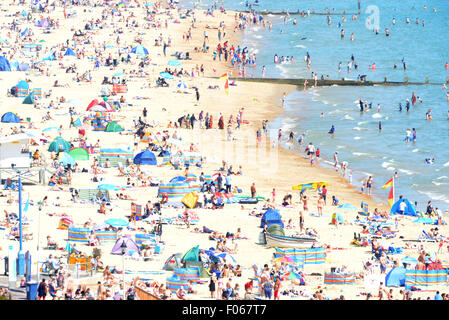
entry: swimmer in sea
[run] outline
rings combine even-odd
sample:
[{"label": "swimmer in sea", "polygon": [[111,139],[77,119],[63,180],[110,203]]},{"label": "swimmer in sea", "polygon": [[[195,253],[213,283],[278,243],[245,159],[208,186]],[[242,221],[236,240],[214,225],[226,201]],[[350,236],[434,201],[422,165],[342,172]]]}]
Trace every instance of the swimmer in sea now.
[{"label": "swimmer in sea", "polygon": [[425,161],[427,164],[433,164],[434,162],[434,158],[433,157],[431,158],[426,158]]},{"label": "swimmer in sea", "polygon": [[345,34],[344,29],[341,29],[341,38],[343,41]]},{"label": "swimmer in sea", "polygon": [[402,105],[403,104],[399,103],[399,111],[402,111]]},{"label": "swimmer in sea", "polygon": [[396,21],[394,17],[392,20],[392,24],[395,25]]},{"label": "swimmer in sea", "polygon": [[334,136],[335,130],[334,124],[333,126],[332,124],[331,128],[328,133],[332,135],[333,136]]},{"label": "swimmer in sea", "polygon": [[416,134],[416,129],[414,128],[413,127],[412,132],[413,142],[416,142],[417,132]]},{"label": "swimmer in sea", "polygon": [[[321,112],[320,117],[320,118],[324,118],[324,112]],[[448,121],[449,119],[449,111],[448,113]]]},{"label": "swimmer in sea", "polygon": [[381,107],[379,103],[377,106],[377,112],[378,114],[381,110]]},{"label": "swimmer in sea", "polygon": [[390,33],[389,29],[387,28],[386,27],[385,32],[386,37],[389,37]]},{"label": "swimmer in sea", "polygon": [[405,140],[406,142],[410,142],[411,138],[411,133],[410,129],[407,129],[406,132],[406,136]]},{"label": "swimmer in sea", "polygon": [[429,109],[426,114],[426,120],[432,120],[431,109]]},{"label": "swimmer in sea", "polygon": [[378,126],[379,131],[382,131],[382,123],[383,122],[379,121]]}]

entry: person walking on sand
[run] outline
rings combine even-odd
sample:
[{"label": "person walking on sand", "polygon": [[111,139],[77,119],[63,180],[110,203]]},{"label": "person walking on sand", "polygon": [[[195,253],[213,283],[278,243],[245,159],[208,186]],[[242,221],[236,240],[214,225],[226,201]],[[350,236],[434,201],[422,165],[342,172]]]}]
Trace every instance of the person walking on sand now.
[{"label": "person walking on sand", "polygon": [[302,211],[300,211],[299,214],[299,220],[300,232],[302,232],[304,228],[304,219]]},{"label": "person walking on sand", "polygon": [[369,176],[368,181],[367,179],[366,186],[367,194],[370,195],[371,195],[371,187],[372,189],[373,180],[372,176]]},{"label": "person walking on sand", "polygon": [[306,195],[304,195],[302,199],[303,205],[303,210],[306,212],[308,212],[308,207],[307,202],[308,204],[308,199]]},{"label": "person walking on sand", "polygon": [[200,99],[200,94],[198,88],[195,88],[196,100],[198,104]]},{"label": "person walking on sand", "polygon": [[45,299],[47,295],[47,285],[44,278],[42,280],[38,287],[38,299],[41,300],[45,300]]},{"label": "person walking on sand", "polygon": [[323,212],[324,200],[322,195],[321,195],[318,200],[317,203],[318,216],[321,217]]}]

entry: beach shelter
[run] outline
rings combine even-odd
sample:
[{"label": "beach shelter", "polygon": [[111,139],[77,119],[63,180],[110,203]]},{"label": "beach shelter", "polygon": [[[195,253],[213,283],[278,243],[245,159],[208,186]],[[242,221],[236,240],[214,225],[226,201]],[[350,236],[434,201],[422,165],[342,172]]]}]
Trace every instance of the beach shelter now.
[{"label": "beach shelter", "polygon": [[144,55],[148,55],[149,53],[147,49],[141,45],[140,44],[138,45],[131,50],[131,53],[138,54],[142,56]]},{"label": "beach shelter", "polygon": [[71,147],[69,143],[62,138],[61,137],[57,137],[50,145],[48,151],[52,152],[67,152],[69,151]]},{"label": "beach shelter", "polygon": [[11,71],[11,67],[9,61],[4,56],[0,56],[0,71]]},{"label": "beach shelter", "polygon": [[151,151],[147,150],[144,151],[140,153],[135,156],[133,162],[134,164],[145,165],[157,165],[157,163],[156,156]]},{"label": "beach shelter", "polygon": [[44,56],[42,60],[45,61],[51,61],[55,60],[55,51],[53,50],[51,51]]},{"label": "beach shelter", "polygon": [[1,118],[1,122],[6,123],[20,123],[20,120],[18,116],[11,112],[8,112],[4,114],[3,115]]},{"label": "beach shelter", "polygon": [[28,94],[28,96],[24,99],[23,104],[34,104],[34,92],[30,92],[32,93]]},{"label": "beach shelter", "polygon": [[396,287],[405,286],[405,284],[406,268],[402,267],[394,267],[386,276],[385,281],[385,285],[388,287]]},{"label": "beach shelter", "polygon": [[267,222],[269,227],[273,224],[277,224],[281,226],[282,227],[284,227],[279,210],[272,209],[268,209],[263,215],[261,221],[260,227],[262,228],[264,227]]},{"label": "beach shelter", "polygon": [[43,27],[45,28],[49,27],[49,23],[47,19],[45,18],[41,20],[38,24],[39,27]]},{"label": "beach shelter", "polygon": [[76,163],[75,159],[73,159],[73,157],[66,152],[64,152],[59,155],[58,160],[59,163],[63,163],[64,167],[65,166],[71,165],[70,166],[74,167]]},{"label": "beach shelter", "polygon": [[70,48],[68,48],[64,54],[64,56],[76,56],[75,52]]},{"label": "beach shelter", "polygon": [[195,192],[191,192],[191,193],[186,194],[181,201],[184,204],[189,208],[192,209],[195,207],[198,201],[199,197]]},{"label": "beach shelter", "polygon": [[75,160],[89,160],[89,154],[87,150],[83,148],[73,148],[69,150],[68,154]]},{"label": "beach shelter", "polygon": [[182,253],[174,253],[176,254],[172,254],[166,261],[162,269],[168,271],[173,271],[178,268],[181,268],[182,266],[181,260],[183,255]]},{"label": "beach shelter", "polygon": [[122,250],[122,246],[124,243],[125,255],[130,256],[137,252],[140,255],[140,251],[137,245],[130,235],[125,235],[117,240],[110,254],[123,255]]},{"label": "beach shelter", "polygon": [[400,210],[399,212],[400,207],[400,203],[405,200],[406,208],[404,212],[404,215],[413,216],[418,216],[418,215],[414,206],[408,199],[399,199],[399,200],[395,202],[391,208],[390,213],[391,215],[400,214]]},{"label": "beach shelter", "polygon": [[69,227],[68,230],[68,241],[73,242],[89,243],[88,242],[88,240],[91,230],[90,228],[81,228]]},{"label": "beach shelter", "polygon": [[181,262],[190,261],[196,262],[199,261],[199,245],[195,246],[190,249],[182,256],[181,261]]},{"label": "beach shelter", "polygon": [[331,224],[335,225],[337,222],[337,220],[339,224],[343,224],[344,223],[344,219],[341,213],[339,212],[335,212],[337,213],[333,213],[332,217]]},{"label": "beach shelter", "polygon": [[109,122],[105,129],[105,132],[119,132],[125,130],[115,121]]}]

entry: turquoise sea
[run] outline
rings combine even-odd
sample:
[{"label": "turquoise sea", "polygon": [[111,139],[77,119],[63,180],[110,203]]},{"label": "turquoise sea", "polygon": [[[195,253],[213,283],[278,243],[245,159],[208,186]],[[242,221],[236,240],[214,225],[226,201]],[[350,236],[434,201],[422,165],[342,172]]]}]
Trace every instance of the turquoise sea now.
[{"label": "turquoise sea", "polygon": [[[375,196],[378,200],[385,201],[389,192],[380,188],[397,171],[396,196],[403,195],[411,201],[417,201],[419,210],[424,210],[428,200],[444,211],[449,208],[449,123],[448,119],[449,105],[443,85],[449,75],[444,65],[449,61],[449,4],[444,0],[420,1],[361,1],[361,14],[357,20],[353,21],[350,14],[357,13],[357,0],[328,1],[324,0],[304,1],[283,0],[277,1],[260,0],[256,10],[282,11],[287,9],[291,12],[313,10],[317,12],[341,12],[346,9],[346,22],[342,21],[342,15],[332,15],[330,26],[326,15],[289,16],[285,23],[283,16],[268,15],[263,18],[272,22],[272,31],[259,25],[248,27],[243,36],[244,46],[257,55],[257,65],[246,69],[248,76],[261,77],[263,64],[266,68],[265,77],[302,78],[311,78],[311,72],[334,79],[356,79],[358,75],[366,75],[368,80],[383,80],[402,81],[406,77],[412,82],[424,82],[426,77],[435,84],[391,87],[331,87],[297,91],[288,96],[285,112],[270,124],[274,132],[281,128],[286,138],[291,130],[297,135],[304,134],[306,143],[311,141],[321,149],[323,159],[331,160],[334,152],[338,151],[340,161],[347,161],[353,173],[353,184],[360,187],[362,179],[369,175],[373,175]],[[229,0],[217,3],[230,10],[247,10],[245,1]],[[405,109],[406,99],[411,99],[413,92],[422,99],[422,103],[418,102],[407,113]],[[274,64],[273,59],[275,53],[279,56],[294,56],[294,63]],[[417,135],[417,142],[405,143],[405,131],[415,127]],[[362,114],[356,101],[360,98],[372,103],[372,109]],[[346,71],[352,54],[359,70]],[[198,7],[206,9],[212,6],[215,2],[202,0]],[[311,70],[307,70],[304,57],[308,52],[311,58]],[[433,121],[426,121],[426,111],[432,110]],[[327,133],[333,124],[336,130],[334,138]],[[425,159],[435,157],[435,164],[426,164]],[[379,31],[377,35],[370,26],[377,24]],[[374,72],[368,68],[373,62],[377,65]],[[386,27],[391,32],[389,37],[384,36]],[[340,38],[341,28],[345,33],[345,39]],[[379,121],[382,121],[382,132],[378,130]],[[186,6],[193,6],[193,2],[186,1]],[[399,102],[403,107],[402,112],[398,111]],[[297,142],[292,148],[299,151]],[[353,32],[355,41],[349,40]],[[403,69],[403,59],[408,69]],[[341,61],[341,73],[337,68]],[[293,25],[294,17],[298,23]]]}]

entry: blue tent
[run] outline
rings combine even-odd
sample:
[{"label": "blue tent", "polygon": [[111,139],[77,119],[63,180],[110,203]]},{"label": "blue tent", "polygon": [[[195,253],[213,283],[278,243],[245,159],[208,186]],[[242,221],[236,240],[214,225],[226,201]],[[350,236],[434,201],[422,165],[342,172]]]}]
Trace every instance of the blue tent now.
[{"label": "blue tent", "polygon": [[59,164],[60,163],[63,163],[64,166],[68,166],[69,165],[73,167],[75,166],[76,162],[74,158],[69,154],[65,152],[63,153],[61,153],[58,159]]},{"label": "blue tent", "polygon": [[46,55],[44,57],[42,60],[45,61],[53,61],[55,58],[55,51],[53,50]]},{"label": "blue tent", "polygon": [[145,165],[157,165],[157,161],[155,155],[150,151],[146,150],[136,155],[133,162],[134,164]]},{"label": "blue tent", "polygon": [[168,150],[164,150],[160,152],[158,156],[159,157],[166,157],[170,156],[170,152]]},{"label": "blue tent", "polygon": [[413,204],[408,201],[408,199],[401,199],[397,201],[396,201],[391,208],[390,215],[399,214],[399,206],[402,201],[405,201],[406,206],[407,206],[405,210],[404,215],[413,216],[418,216],[418,215],[415,208]]},{"label": "blue tent", "polygon": [[279,210],[271,209],[269,209],[264,213],[262,217],[260,226],[261,228],[265,226],[266,223],[268,223],[268,227],[272,225],[273,224],[277,224],[281,226],[282,227],[284,227]]},{"label": "blue tent", "polygon": [[9,62],[4,56],[0,56],[0,71],[11,71],[11,67]]},{"label": "blue tent", "polygon": [[23,80],[21,80],[16,86],[17,89],[23,89],[27,90],[29,89],[29,85],[27,81]]},{"label": "blue tent", "polygon": [[30,70],[30,67],[28,63],[20,63],[17,68],[17,71],[26,71]]},{"label": "blue tent", "polygon": [[141,55],[148,55],[149,53],[147,49],[141,45],[140,44],[138,45],[132,49],[131,53],[133,53]]},{"label": "blue tent", "polygon": [[20,123],[20,120],[14,113],[10,112],[6,112],[1,118],[1,122],[8,123]]},{"label": "blue tent", "polygon": [[171,183],[176,182],[183,182],[187,180],[186,177],[181,176],[177,176],[170,180]]},{"label": "blue tent", "polygon": [[68,48],[64,54],[64,56],[76,56],[75,52],[70,48]]},{"label": "blue tent", "polygon": [[385,285],[388,287],[396,287],[405,286],[406,269],[403,267],[394,267],[387,275],[385,279]]}]

